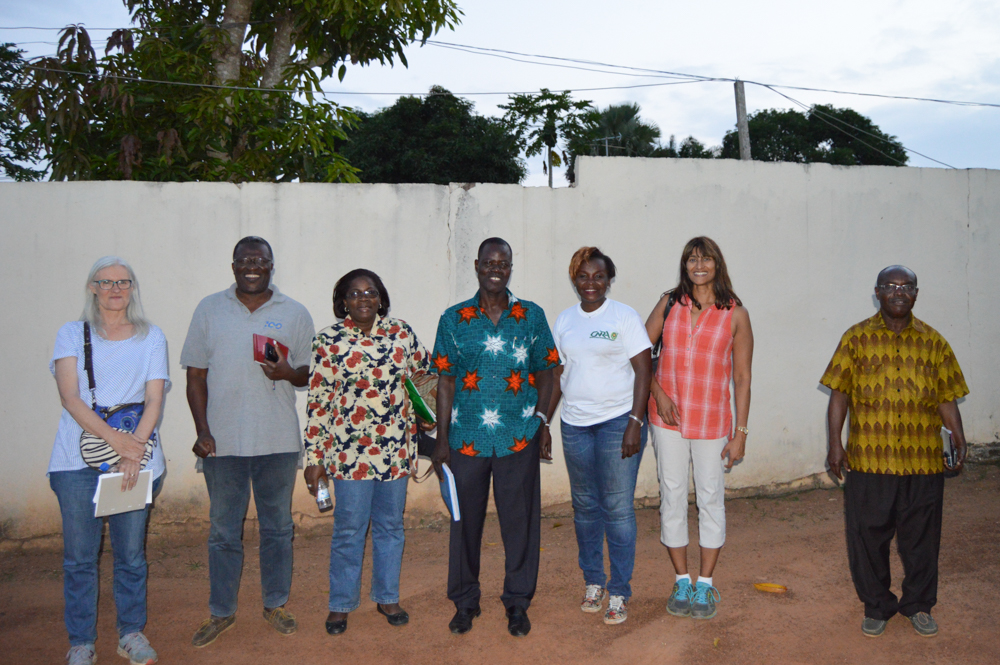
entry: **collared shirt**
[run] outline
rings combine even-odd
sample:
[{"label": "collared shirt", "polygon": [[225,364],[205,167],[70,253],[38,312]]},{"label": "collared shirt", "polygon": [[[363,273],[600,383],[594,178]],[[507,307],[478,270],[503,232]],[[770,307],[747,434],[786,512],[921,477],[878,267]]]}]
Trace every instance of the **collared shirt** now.
[{"label": "collared shirt", "polygon": [[208,398],[207,417],[218,456],[253,456],[302,451],[301,431],[295,407],[295,388],[287,381],[271,381],[254,360],[253,334],[270,336],[289,348],[288,362],[294,368],[309,365],[311,342],[315,332],[312,319],[304,306],[283,294],[272,282],[270,299],[252,312],[237,298],[235,283],[229,289],[205,297],[195,310],[180,357],[181,366],[207,369]]},{"label": "collared shirt", "polygon": [[730,384],[732,376],[732,319],[734,308],[720,308],[714,305],[705,308],[692,329],[692,303],[685,297],[672,307],[664,324],[661,351],[655,374],[656,380],[670,399],[676,404],[679,416],[679,427],[668,425],[660,419],[654,397],[650,397],[648,408],[650,423],[662,428],[678,430],[685,439],[713,440],[732,435],[732,411],[730,395]]},{"label": "collared shirt", "polygon": [[957,360],[947,341],[935,330],[914,316],[905,329],[897,334],[886,328],[881,312],[847,329],[820,382],[827,387],[845,393],[850,400],[850,426],[846,460],[854,471],[900,475],[943,473],[941,430],[942,423],[938,410],[939,405],[958,399],[969,392]]},{"label": "collared shirt", "polygon": [[366,335],[348,318],[319,332],[313,340],[305,439],[307,465],[323,465],[332,478],[343,480],[393,480],[410,475],[415,446],[408,446],[409,437],[416,435],[416,420],[407,401],[404,379],[429,369],[428,355],[408,324],[400,319],[378,317],[373,324],[370,336]]},{"label": "collared shirt", "polygon": [[540,421],[534,417],[537,403],[534,373],[559,366],[559,357],[543,310],[533,303],[517,299],[508,291],[509,303],[495,326],[480,304],[479,294],[446,310],[440,318],[432,361],[435,369],[441,375],[457,377],[449,433],[449,444],[452,449],[466,455],[503,457],[524,449],[537,431]]}]

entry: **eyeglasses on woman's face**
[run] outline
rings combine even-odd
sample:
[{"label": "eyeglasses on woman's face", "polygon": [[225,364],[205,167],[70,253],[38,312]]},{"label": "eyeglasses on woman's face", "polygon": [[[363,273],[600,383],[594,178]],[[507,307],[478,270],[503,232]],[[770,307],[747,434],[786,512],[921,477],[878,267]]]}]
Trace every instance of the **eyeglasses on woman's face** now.
[{"label": "eyeglasses on woman's face", "polygon": [[129,290],[133,284],[131,279],[112,280],[106,279],[94,280],[94,284],[98,285],[101,290],[107,291],[111,290],[115,285],[121,290]]},{"label": "eyeglasses on woman's face", "polygon": [[349,300],[357,300],[363,297],[372,300],[380,299],[380,293],[375,287],[363,290],[353,289],[346,294],[345,298]]}]

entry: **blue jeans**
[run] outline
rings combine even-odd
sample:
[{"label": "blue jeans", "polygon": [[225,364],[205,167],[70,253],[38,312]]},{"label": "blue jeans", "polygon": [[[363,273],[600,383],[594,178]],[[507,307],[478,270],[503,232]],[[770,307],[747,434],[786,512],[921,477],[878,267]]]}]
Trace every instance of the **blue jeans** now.
[{"label": "blue jeans", "polygon": [[[598,424],[582,427],[561,423],[562,444],[570,479],[575,528],[579,551],[579,564],[584,574],[584,584],[606,586],[609,594],[624,596],[627,601],[631,595],[630,580],[633,572],[637,531],[634,507],[634,496],[638,471],[647,437],[647,425],[642,426],[640,452],[626,459],[622,459],[622,444],[624,433],[630,418],[626,414]],[[609,583],[604,573],[603,553],[605,536],[607,540],[611,574]]]},{"label": "blue jeans", "polygon": [[292,554],[293,522],[291,514],[291,500],[297,474],[298,452],[244,457],[231,456],[211,457],[203,459],[203,470],[210,499],[209,571],[210,581],[209,609],[213,616],[226,617],[235,615],[243,563],[243,523],[247,512],[252,485],[258,519],[260,543],[259,551],[262,597],[266,608],[282,607],[288,600],[292,577]]},{"label": "blue jeans", "polygon": [[[101,544],[104,518],[95,518],[93,500],[100,470],[89,468],[73,471],[52,472],[49,476],[50,486],[58,498],[62,519],[64,550],[64,618],[71,646],[95,643],[97,635],[96,625],[99,583],[98,574],[98,560]],[[144,629],[147,617],[146,606],[147,566],[144,549],[148,507],[144,509],[108,516],[109,532],[114,561],[113,593],[117,612],[117,629],[120,637]],[[163,475],[154,481],[154,494],[159,491]]]},{"label": "blue jeans", "polygon": [[366,538],[370,521],[372,534],[373,560],[370,599],[374,602],[385,605],[399,603],[399,582],[404,544],[403,514],[409,477],[389,481],[333,479],[335,496],[334,527],[331,541],[329,611],[348,613],[360,606],[361,574]]}]

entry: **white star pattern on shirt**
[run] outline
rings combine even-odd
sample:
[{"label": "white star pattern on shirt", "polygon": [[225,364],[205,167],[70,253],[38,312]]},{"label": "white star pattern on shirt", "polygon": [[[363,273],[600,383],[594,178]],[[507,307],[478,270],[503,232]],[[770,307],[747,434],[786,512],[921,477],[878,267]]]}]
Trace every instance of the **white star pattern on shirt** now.
[{"label": "white star pattern on shirt", "polygon": [[522,414],[522,419],[529,419],[533,417],[536,409],[536,405],[532,404],[532,405],[527,406],[523,409]]},{"label": "white star pattern on shirt", "polygon": [[495,356],[502,351],[506,343],[500,334],[493,336],[487,334],[486,339],[483,343],[486,351],[490,352]]},{"label": "white star pattern on shirt", "polygon": [[458,407],[453,407],[451,413],[451,424],[458,424],[459,415],[459,411]]},{"label": "white star pattern on shirt", "polygon": [[528,349],[526,345],[520,346],[512,344],[513,353],[513,357],[516,364],[526,363],[528,356]]},{"label": "white star pattern on shirt", "polygon": [[484,412],[481,416],[482,420],[482,425],[491,429],[491,430],[495,430],[501,423],[499,412],[499,409],[494,409],[484,408]]}]

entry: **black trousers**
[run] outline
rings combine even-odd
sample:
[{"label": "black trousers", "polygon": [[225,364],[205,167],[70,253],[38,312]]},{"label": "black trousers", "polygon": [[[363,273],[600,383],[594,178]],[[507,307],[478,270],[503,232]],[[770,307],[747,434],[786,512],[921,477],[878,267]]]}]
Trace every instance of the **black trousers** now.
[{"label": "black trousers", "polygon": [[[930,612],[937,600],[938,562],[941,532],[944,479],[943,474],[901,476],[850,471],[847,475],[845,490],[845,517],[849,564],[857,594],[865,606],[865,616],[886,621],[897,613],[909,617],[921,612]],[[890,591],[891,579],[889,561],[890,547],[894,534],[904,570],[901,600]]]},{"label": "black trousers", "polygon": [[479,608],[481,594],[479,581],[481,544],[492,474],[494,496],[505,554],[505,575],[502,601],[507,610],[515,607],[528,608],[536,588],[539,565],[540,531],[540,471],[539,448],[536,436],[525,449],[504,457],[471,457],[452,451],[450,466],[454,474],[462,521],[451,522],[448,585],[448,598],[460,609]]}]

